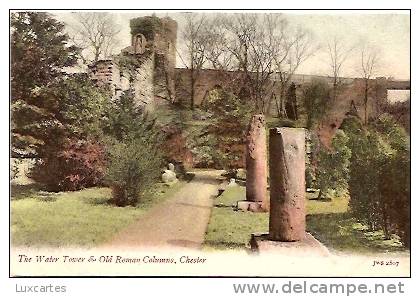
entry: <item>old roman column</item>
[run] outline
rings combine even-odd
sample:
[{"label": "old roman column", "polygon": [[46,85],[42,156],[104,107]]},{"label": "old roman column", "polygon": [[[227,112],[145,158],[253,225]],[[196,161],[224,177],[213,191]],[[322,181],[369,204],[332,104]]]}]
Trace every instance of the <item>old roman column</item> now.
[{"label": "old roman column", "polygon": [[250,202],[261,202],[261,207],[266,210],[268,210],[267,187],[267,159],[266,138],[265,119],[263,114],[259,114],[253,116],[248,127],[246,149],[246,168],[247,172],[246,183],[246,199]]},{"label": "old roman column", "polygon": [[269,236],[270,240],[279,241],[297,241],[302,240],[305,236],[305,150],[305,133],[304,129],[296,128],[274,128],[270,129],[269,142],[270,197]]}]

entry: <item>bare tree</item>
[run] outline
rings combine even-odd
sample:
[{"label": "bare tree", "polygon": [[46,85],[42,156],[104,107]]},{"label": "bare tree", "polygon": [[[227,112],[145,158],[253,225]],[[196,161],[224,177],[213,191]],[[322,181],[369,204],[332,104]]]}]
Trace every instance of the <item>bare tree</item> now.
[{"label": "bare tree", "polygon": [[[274,78],[276,67],[276,59],[280,52],[284,51],[285,28],[287,23],[282,15],[276,14],[236,14],[222,17],[221,25],[225,30],[221,30],[223,38],[218,37],[223,43],[224,47],[211,51],[212,55],[211,63],[218,66],[227,65],[238,74],[237,80],[240,84],[239,88],[254,102],[256,112],[266,113],[269,108],[273,95],[275,85]],[[209,48],[214,48],[212,43]]]},{"label": "bare tree", "polygon": [[250,98],[254,104],[256,112],[262,112],[264,109],[267,85],[267,83],[272,73],[273,56],[272,55],[273,51],[270,45],[271,39],[267,37],[267,32],[264,28],[260,16],[256,14],[235,14],[224,18],[224,25],[226,30],[225,39],[225,50],[230,54],[234,61],[232,66],[236,72],[240,82],[238,88]]},{"label": "bare tree", "polygon": [[258,37],[257,32],[257,28],[258,14],[235,14],[225,16],[224,24],[227,31],[227,42],[225,45],[228,51],[236,58],[237,65],[237,69],[243,71],[246,75],[249,71],[249,52],[251,48],[251,44]]},{"label": "bare tree", "polygon": [[342,67],[351,53],[354,49],[354,47],[346,45],[343,38],[341,38],[337,35],[335,35],[327,41],[326,47],[326,51],[328,55],[328,61],[329,67],[331,72],[330,73],[333,79],[333,99],[335,100],[337,96],[338,86],[342,84],[341,75]]},{"label": "bare tree", "polygon": [[206,61],[205,53],[205,49],[208,42],[206,35],[207,17],[203,14],[200,15],[192,13],[186,13],[184,16],[186,22],[181,34],[186,47],[187,54],[186,55],[186,59],[181,58],[184,65],[189,70],[190,76],[190,105],[191,109],[194,109],[195,103],[195,87],[200,75],[200,73]]},{"label": "bare tree", "polygon": [[251,78],[249,81],[252,96],[256,104],[256,107],[259,112],[267,112],[270,106],[273,97],[275,85],[274,77],[276,70],[276,65],[277,57],[284,54],[289,51],[285,44],[285,28],[287,24],[286,20],[280,15],[266,14],[258,24],[255,38],[250,44],[250,66]]},{"label": "bare tree", "polygon": [[320,49],[320,45],[315,43],[312,36],[309,31],[305,30],[300,27],[296,27],[283,38],[282,43],[283,44],[281,50],[277,56],[276,61],[276,69],[279,81],[280,81],[280,94],[279,98],[276,98],[278,114],[278,117],[287,116],[285,105],[287,90],[291,83],[293,76],[300,65],[303,63],[317,51]]},{"label": "bare tree", "polygon": [[213,18],[208,20],[207,25],[206,31],[207,45],[205,49],[205,54],[206,60],[210,67],[214,69],[224,71],[235,70],[235,58],[232,52],[227,49],[228,36],[226,26],[225,27],[226,18],[222,15],[218,15]]},{"label": "bare tree", "polygon": [[77,23],[71,26],[73,33],[71,34],[73,42],[80,48],[82,49],[81,59],[84,64],[88,64],[91,62],[97,62],[100,58],[105,58],[112,54],[118,41],[117,36],[120,31],[119,25],[116,22],[112,14],[101,12],[77,12],[73,14],[73,16]]},{"label": "bare tree", "polygon": [[[183,33],[183,37],[186,42],[188,63],[183,60],[186,67],[191,70],[191,93],[194,94],[195,82],[202,68],[206,66],[225,71],[230,71],[229,75],[230,84],[236,84],[235,90],[239,90],[253,101],[256,111],[266,113],[271,105],[272,100],[279,101],[283,107],[287,89],[296,70],[301,64],[317,50],[309,33],[301,28],[296,28],[292,30],[284,16],[280,14],[235,14],[206,17],[188,13],[186,17],[186,23]],[[274,95],[279,83],[275,81],[280,81],[281,90],[279,98]],[[285,109],[278,108],[279,115],[285,115]]]},{"label": "bare tree", "polygon": [[364,83],[364,121],[366,125],[368,121],[368,110],[367,112],[368,104],[368,97],[370,86],[369,82],[375,74],[379,65],[379,50],[374,47],[367,44],[363,44],[360,49],[360,73],[363,79]]}]

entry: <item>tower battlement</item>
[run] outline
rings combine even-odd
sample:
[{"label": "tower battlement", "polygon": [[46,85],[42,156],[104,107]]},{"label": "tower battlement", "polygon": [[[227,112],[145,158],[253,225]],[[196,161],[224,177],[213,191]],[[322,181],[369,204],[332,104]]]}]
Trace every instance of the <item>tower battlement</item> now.
[{"label": "tower battlement", "polygon": [[109,85],[113,98],[117,98],[125,91],[129,89],[133,90],[136,103],[148,110],[153,110],[156,105],[166,101],[174,102],[175,98],[175,60],[177,33],[177,22],[168,17],[161,18],[154,16],[148,16],[130,19],[131,36],[131,44],[122,50],[121,53],[109,59],[98,61],[89,67],[90,77],[99,85]]}]

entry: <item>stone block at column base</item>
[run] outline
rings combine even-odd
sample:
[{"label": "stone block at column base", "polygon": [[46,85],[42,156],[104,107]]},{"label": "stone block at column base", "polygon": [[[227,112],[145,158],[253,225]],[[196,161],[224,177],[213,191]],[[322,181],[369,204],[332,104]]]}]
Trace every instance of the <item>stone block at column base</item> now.
[{"label": "stone block at column base", "polygon": [[267,210],[264,210],[263,206],[263,202],[259,201],[256,202],[252,201],[243,200],[237,202],[237,208],[240,210],[245,211],[260,212],[264,212]]},{"label": "stone block at column base", "polygon": [[296,257],[307,256],[311,257],[324,256],[328,256],[331,254],[326,247],[316,239],[309,233],[307,233],[304,239],[300,241],[288,242],[274,241],[269,239],[269,233],[253,233],[250,240],[251,250],[260,254],[267,253],[275,253],[280,254],[286,256]]}]

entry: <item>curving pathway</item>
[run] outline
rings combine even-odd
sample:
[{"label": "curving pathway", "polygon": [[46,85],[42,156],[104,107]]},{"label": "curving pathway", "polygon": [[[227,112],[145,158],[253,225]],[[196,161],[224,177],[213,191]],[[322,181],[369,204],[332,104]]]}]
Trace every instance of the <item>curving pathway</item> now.
[{"label": "curving pathway", "polygon": [[217,194],[222,171],[218,170],[210,170],[206,171],[194,171],[195,176],[192,181],[187,184],[171,197],[151,209],[137,221],[120,232],[109,242],[103,247],[112,248],[118,248],[124,246],[137,247],[184,247],[197,249],[201,247],[209,220],[213,203],[213,197]]}]

